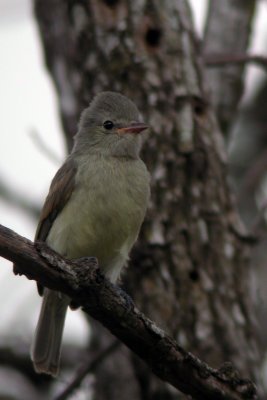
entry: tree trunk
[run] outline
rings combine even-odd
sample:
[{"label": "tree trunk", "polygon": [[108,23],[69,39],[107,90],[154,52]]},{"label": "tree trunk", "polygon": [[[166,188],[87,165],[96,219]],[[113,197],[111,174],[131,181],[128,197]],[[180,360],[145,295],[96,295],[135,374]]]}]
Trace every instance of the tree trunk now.
[{"label": "tree trunk", "polygon": [[[204,42],[204,52],[214,58],[221,55],[226,55],[233,58],[237,55],[245,55],[247,50],[255,8],[256,0],[243,1],[245,0],[232,0],[214,1],[210,0]],[[229,65],[222,68],[213,68],[207,71],[207,77],[211,91],[211,97],[221,127],[226,135],[232,123],[237,114],[237,108],[244,89],[244,64],[238,65]]]},{"label": "tree trunk", "polygon": [[[249,282],[249,261],[250,241],[236,213],[232,196],[227,183],[226,158],[223,141],[205,91],[199,51],[193,29],[190,10],[186,0],[171,1],[149,0],[124,1],[118,0],[72,0],[67,3],[59,0],[35,1],[35,9],[45,52],[46,63],[58,90],[60,109],[69,149],[81,110],[95,94],[103,90],[119,91],[132,98],[152,127],[152,132],[145,145],[142,155],[151,173],[152,195],[150,207],[138,242],[131,256],[131,262],[123,281],[140,309],[170,333],[183,346],[213,366],[217,366],[226,361],[232,361],[242,375],[257,380],[260,359]],[[128,350],[122,349],[115,352],[96,373],[96,399],[177,399],[177,393],[154,377]],[[104,347],[111,337],[100,327],[94,337],[94,349]]]}]

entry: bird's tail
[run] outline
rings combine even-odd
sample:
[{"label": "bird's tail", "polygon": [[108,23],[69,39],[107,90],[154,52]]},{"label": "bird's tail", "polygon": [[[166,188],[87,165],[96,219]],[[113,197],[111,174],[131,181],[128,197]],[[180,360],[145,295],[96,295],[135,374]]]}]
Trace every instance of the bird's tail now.
[{"label": "bird's tail", "polygon": [[61,346],[63,332],[65,319],[68,305],[69,305],[69,298],[61,293],[47,289],[45,289],[43,300],[38,322],[35,333],[35,335],[31,350],[31,357],[36,372],[41,373],[45,373],[53,376],[57,376],[59,369]]}]

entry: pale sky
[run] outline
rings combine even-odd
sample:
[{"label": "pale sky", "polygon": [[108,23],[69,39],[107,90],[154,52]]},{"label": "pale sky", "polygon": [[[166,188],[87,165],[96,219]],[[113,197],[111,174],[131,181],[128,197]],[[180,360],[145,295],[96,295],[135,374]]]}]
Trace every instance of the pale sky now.
[{"label": "pale sky", "polygon": [[[0,11],[0,66],[1,70],[0,79],[0,108],[1,112],[0,125],[0,179],[5,181],[18,191],[42,204],[47,192],[50,182],[59,166],[52,162],[48,158],[36,145],[31,136],[32,131],[36,132],[60,160],[64,160],[64,146],[57,111],[57,102],[53,86],[50,79],[43,66],[43,59],[37,31],[31,12],[31,2],[27,0],[1,0]],[[39,312],[40,300],[33,282],[14,276],[8,262],[0,257],[0,334],[9,336],[14,330],[27,336],[33,334],[37,316]],[[36,225],[22,212],[14,209],[0,199],[0,223],[33,240]],[[86,338],[87,326],[79,312],[68,312],[65,336],[83,343]]]}]

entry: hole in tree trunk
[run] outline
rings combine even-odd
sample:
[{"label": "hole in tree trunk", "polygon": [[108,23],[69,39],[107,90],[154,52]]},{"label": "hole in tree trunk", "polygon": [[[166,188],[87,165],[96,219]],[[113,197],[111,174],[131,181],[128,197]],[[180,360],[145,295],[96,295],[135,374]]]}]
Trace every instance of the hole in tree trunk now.
[{"label": "hole in tree trunk", "polygon": [[207,102],[203,99],[196,96],[194,96],[193,101],[194,111],[196,115],[197,116],[201,117],[202,116],[205,114],[207,107]]},{"label": "hole in tree trunk", "polygon": [[147,44],[153,47],[155,47],[159,46],[162,35],[162,31],[158,28],[149,28],[146,33],[145,36],[145,40]]},{"label": "hole in tree trunk", "polygon": [[191,280],[195,282],[199,280],[199,274],[196,270],[192,270],[189,272],[189,276]]},{"label": "hole in tree trunk", "polygon": [[108,7],[112,7],[116,6],[119,2],[119,0],[103,0],[103,1]]}]

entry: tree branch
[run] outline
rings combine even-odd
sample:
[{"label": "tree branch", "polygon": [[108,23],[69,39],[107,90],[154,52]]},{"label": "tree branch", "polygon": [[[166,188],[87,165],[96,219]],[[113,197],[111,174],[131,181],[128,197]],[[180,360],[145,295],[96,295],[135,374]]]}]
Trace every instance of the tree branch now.
[{"label": "tree branch", "polygon": [[0,198],[1,198],[10,205],[17,207],[36,221],[40,214],[41,208],[38,204],[27,198],[18,191],[11,187],[11,185],[4,181],[4,180],[1,175],[0,178]]},{"label": "tree branch", "polygon": [[[10,335],[8,338],[2,335],[0,342],[0,365],[3,366],[14,369],[29,379],[36,385],[44,385],[48,386],[48,382],[52,382],[52,377],[47,375],[41,374],[36,374],[29,356],[29,343],[25,343],[22,339],[21,342],[18,338],[18,334],[14,334],[14,336]],[[61,366],[64,368],[68,368],[73,367],[74,364],[79,364],[81,357],[81,351],[80,347],[75,346],[68,343],[68,345],[63,345],[63,349],[61,359]],[[99,357],[100,359],[101,355],[100,353]]]},{"label": "tree branch", "polygon": [[33,279],[48,288],[61,291],[71,297],[75,304],[80,305],[86,313],[98,320],[147,364],[156,375],[176,388],[196,399],[236,400],[257,398],[255,385],[247,379],[241,379],[230,363],[226,363],[218,371],[212,368],[179,346],[176,342],[144,315],[134,306],[130,307],[123,294],[102,275],[95,259],[90,258],[72,261],[65,259],[40,242],[35,244],[5,227],[0,225],[0,255],[13,262],[19,264],[19,272],[29,279]]},{"label": "tree branch", "polygon": [[231,65],[241,65],[249,63],[252,63],[257,65],[261,67],[265,70],[267,70],[267,57],[265,56],[260,55],[244,54],[238,54],[216,53],[213,53],[209,54],[204,54],[203,58],[205,63],[208,67],[221,67]]},{"label": "tree branch", "polygon": [[[205,54],[221,53],[242,54],[246,53],[248,46],[255,9],[256,1],[254,0],[247,1],[239,0],[226,0],[222,1],[209,1],[209,5],[203,44]],[[212,102],[215,108],[220,125],[224,133],[227,134],[233,120],[236,116],[236,110],[244,89],[244,63],[232,63],[224,68],[209,68],[207,71],[207,79],[211,93]]]},{"label": "tree branch", "polygon": [[32,129],[29,134],[34,144],[39,152],[43,154],[46,159],[51,161],[54,165],[58,166],[61,165],[62,161],[58,155],[54,152],[52,148],[51,149],[43,139],[42,135],[36,130]]},{"label": "tree branch", "polygon": [[89,373],[93,373],[106,357],[110,356],[120,345],[120,342],[117,340],[115,340],[104,350],[93,359],[87,362],[80,367],[75,376],[68,384],[61,393],[56,396],[53,400],[66,400],[73,392],[73,391],[79,387],[82,381]]}]

